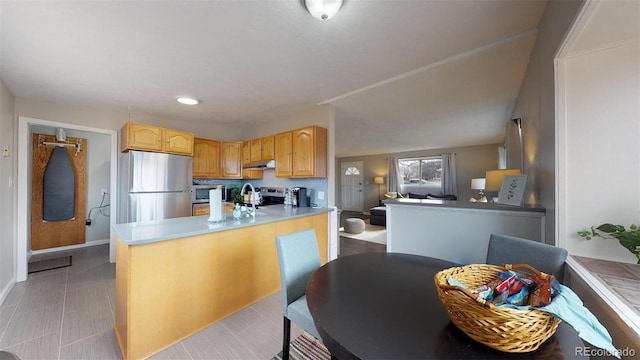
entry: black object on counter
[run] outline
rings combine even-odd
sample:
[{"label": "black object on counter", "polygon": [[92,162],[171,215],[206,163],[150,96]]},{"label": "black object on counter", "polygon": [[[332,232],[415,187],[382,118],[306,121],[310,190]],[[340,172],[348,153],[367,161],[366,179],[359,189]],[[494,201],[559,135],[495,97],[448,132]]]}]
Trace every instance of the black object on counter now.
[{"label": "black object on counter", "polygon": [[294,199],[294,205],[298,207],[308,207],[310,206],[310,202],[308,197],[307,196],[307,188],[303,187],[298,187],[292,189]]}]

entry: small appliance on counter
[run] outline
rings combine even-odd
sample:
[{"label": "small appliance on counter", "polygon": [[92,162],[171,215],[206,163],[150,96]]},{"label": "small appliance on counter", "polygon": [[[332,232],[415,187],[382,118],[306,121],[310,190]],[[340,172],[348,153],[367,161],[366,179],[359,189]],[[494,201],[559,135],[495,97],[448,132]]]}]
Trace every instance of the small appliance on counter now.
[{"label": "small appliance on counter", "polygon": [[193,184],[192,187],[192,204],[200,204],[209,203],[209,190],[214,189],[218,189],[222,190],[222,202],[226,201],[226,190],[224,185],[212,184]]},{"label": "small appliance on counter", "polygon": [[296,188],[292,188],[292,194],[293,206],[300,207],[309,207],[310,205],[310,200],[308,196],[307,195],[307,188],[305,187],[294,187]]},{"label": "small appliance on counter", "polygon": [[275,205],[284,204],[285,196],[285,187],[272,187],[264,186],[260,188],[260,193],[262,197],[262,205]]}]

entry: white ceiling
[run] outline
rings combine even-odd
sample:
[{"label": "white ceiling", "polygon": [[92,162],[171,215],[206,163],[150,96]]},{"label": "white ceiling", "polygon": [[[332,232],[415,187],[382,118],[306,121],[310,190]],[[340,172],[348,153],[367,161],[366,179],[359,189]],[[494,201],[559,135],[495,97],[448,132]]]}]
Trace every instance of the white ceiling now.
[{"label": "white ceiling", "polygon": [[[324,23],[311,17],[300,1],[80,1],[1,1],[1,67],[3,80],[15,97],[75,105],[101,105],[137,109],[144,112],[244,128],[262,122],[275,120],[326,102],[336,107],[336,156],[348,156],[494,143],[502,142],[506,122],[510,117],[536,36],[536,28],[545,7],[545,1],[529,0],[358,1],[347,0],[336,17]],[[197,107],[187,107],[174,102],[177,95],[191,95],[203,101]]]}]

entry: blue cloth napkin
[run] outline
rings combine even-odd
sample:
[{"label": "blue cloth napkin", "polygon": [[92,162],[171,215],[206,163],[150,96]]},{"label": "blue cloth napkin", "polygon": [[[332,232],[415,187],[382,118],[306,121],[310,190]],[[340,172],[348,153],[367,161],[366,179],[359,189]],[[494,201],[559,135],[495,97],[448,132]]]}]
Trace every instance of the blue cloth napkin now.
[{"label": "blue cloth napkin", "polygon": [[[519,306],[508,304],[503,304],[499,306],[512,308],[522,310],[536,309],[550,313],[558,317],[573,327],[581,338],[586,341],[595,346],[608,351],[610,355],[620,358],[620,352],[613,346],[611,337],[607,330],[587,308],[583,306],[582,300],[569,288],[560,284],[561,291],[553,299],[550,304],[544,307]],[[449,285],[469,289],[469,288],[450,276],[448,280]]]},{"label": "blue cloth napkin", "polygon": [[549,305],[537,309],[553,314],[569,324],[575,329],[580,337],[591,344],[607,351],[612,355],[620,358],[619,351],[613,346],[611,337],[607,330],[587,308],[583,306],[581,299],[569,288],[560,284],[561,292],[556,295]]}]

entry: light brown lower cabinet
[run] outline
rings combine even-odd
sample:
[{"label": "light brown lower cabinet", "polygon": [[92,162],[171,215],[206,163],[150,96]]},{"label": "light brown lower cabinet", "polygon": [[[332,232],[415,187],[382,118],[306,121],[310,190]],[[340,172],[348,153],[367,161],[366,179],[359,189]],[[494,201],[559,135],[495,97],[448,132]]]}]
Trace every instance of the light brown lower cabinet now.
[{"label": "light brown lower cabinet", "polygon": [[315,230],[322,265],[328,260],[328,212],[314,215],[269,223],[138,245],[126,245],[120,237],[116,237],[116,314],[115,333],[124,359],[140,359],[148,357],[188,337],[218,321],[280,290],[280,277],[278,259],[275,243],[275,236],[311,228]]}]

